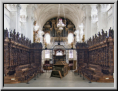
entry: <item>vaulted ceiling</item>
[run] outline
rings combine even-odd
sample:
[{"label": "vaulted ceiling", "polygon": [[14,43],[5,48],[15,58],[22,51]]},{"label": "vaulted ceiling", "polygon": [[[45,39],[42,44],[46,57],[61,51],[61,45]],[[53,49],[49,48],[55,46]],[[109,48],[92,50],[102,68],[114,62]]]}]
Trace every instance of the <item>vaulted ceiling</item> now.
[{"label": "vaulted ceiling", "polygon": [[[55,17],[57,17],[58,16],[59,4],[35,4],[33,5],[35,9],[34,8],[34,13],[35,19],[36,19],[39,26],[42,27],[43,27],[43,26],[46,22],[47,21],[52,18]],[[85,15],[83,10],[82,9],[82,8],[84,4],[60,4],[60,17],[64,17],[64,12],[65,14],[65,18],[67,18],[72,21],[76,28],[78,24],[80,24],[82,20]]]}]

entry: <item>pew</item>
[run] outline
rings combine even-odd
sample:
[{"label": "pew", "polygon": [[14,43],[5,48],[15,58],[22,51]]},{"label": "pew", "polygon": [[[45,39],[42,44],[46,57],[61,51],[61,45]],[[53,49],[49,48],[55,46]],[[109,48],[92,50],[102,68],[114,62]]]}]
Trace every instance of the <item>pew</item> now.
[{"label": "pew", "polygon": [[27,65],[21,65],[16,67],[15,70],[16,70],[15,77],[19,80],[17,81],[21,81],[21,82],[25,80],[27,80],[28,76],[28,73],[30,69],[30,64],[25,64]]},{"label": "pew", "polygon": [[37,65],[33,63],[31,64],[21,65],[16,67],[15,72],[16,70],[15,76],[18,80],[19,81],[24,82],[29,80],[35,76],[36,76],[39,70],[40,69],[36,66]]},{"label": "pew", "polygon": [[101,66],[92,64],[88,64],[88,65],[81,69],[83,76],[84,76],[90,80],[91,81],[98,81],[103,75]]}]

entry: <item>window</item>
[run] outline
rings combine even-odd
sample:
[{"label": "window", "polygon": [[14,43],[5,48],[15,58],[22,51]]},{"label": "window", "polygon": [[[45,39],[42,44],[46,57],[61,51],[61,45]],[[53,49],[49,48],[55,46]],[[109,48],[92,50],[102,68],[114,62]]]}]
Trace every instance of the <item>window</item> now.
[{"label": "window", "polygon": [[49,44],[50,42],[50,37],[49,33],[46,33],[45,36],[46,43]]},{"label": "window", "polygon": [[74,34],[70,33],[68,35],[68,42],[70,45],[73,41],[73,35]]},{"label": "window", "polygon": [[73,50],[69,50],[69,58],[73,58]]},{"label": "window", "polygon": [[50,50],[45,50],[45,58],[50,58]]},{"label": "window", "polygon": [[63,55],[62,51],[57,51],[56,54],[56,56],[62,56]]}]

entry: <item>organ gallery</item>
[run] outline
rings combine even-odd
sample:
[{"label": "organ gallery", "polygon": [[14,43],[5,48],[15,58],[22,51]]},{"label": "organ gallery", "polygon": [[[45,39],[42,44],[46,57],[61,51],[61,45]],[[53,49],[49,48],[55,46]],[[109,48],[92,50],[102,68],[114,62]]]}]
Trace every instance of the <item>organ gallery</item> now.
[{"label": "organ gallery", "polygon": [[39,84],[43,84],[39,81],[46,82],[46,79],[48,79],[47,82],[57,80],[56,83],[60,79],[69,84],[66,80],[79,82],[84,81],[88,82],[90,84],[95,82],[98,83],[114,83],[114,72],[115,74],[114,67],[114,32],[115,32],[113,23],[114,19],[114,13],[113,15],[114,8],[114,4],[4,4],[4,34],[3,43],[4,47],[3,52],[4,58],[3,62],[4,66],[3,65],[4,84],[17,84],[21,83],[32,84],[32,79],[34,82],[38,80]]}]

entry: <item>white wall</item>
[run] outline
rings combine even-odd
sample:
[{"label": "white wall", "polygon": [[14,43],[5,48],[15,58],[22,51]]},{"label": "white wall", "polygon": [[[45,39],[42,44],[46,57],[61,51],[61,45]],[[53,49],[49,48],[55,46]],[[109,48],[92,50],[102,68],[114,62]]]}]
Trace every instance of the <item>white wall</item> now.
[{"label": "white wall", "polygon": [[[102,28],[105,32],[106,30],[108,34],[110,28],[110,26],[112,30],[113,28],[113,21],[114,17],[113,19],[114,15],[113,10],[114,12],[113,4],[109,5],[112,7],[105,12],[100,14],[102,15],[99,15],[98,22],[98,29],[97,34],[100,30],[100,33]],[[102,12],[102,11],[101,10],[101,12]],[[103,14],[104,14],[104,15],[103,16]],[[103,17],[100,17],[101,16]]]},{"label": "white wall", "polygon": [[10,11],[8,11],[5,7],[4,10],[4,28],[5,30],[7,28],[9,31],[10,27]]}]

